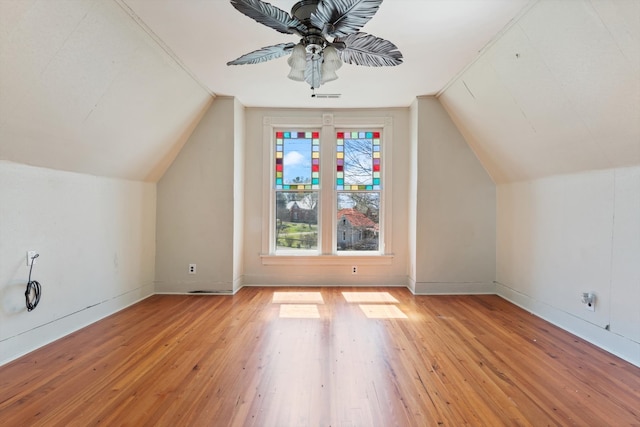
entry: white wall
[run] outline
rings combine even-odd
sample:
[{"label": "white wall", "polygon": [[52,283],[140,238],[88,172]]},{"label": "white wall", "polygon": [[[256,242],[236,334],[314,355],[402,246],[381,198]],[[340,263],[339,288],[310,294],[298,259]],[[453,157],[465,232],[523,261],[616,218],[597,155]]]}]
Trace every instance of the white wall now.
[{"label": "white wall", "polygon": [[[152,294],[155,256],[155,184],[150,184],[57,171],[0,161],[0,365],[59,338]],[[36,250],[40,255],[33,269],[32,279],[42,283],[42,295],[40,303],[31,313],[26,311],[24,294],[29,273],[26,263],[27,250]]]},{"label": "white wall", "polygon": [[417,244],[418,240],[417,231],[417,227],[418,221],[417,216],[418,172],[418,128],[419,107],[417,100],[412,103],[410,110],[410,145],[409,162],[406,164],[410,172],[408,188],[409,194],[407,207],[408,211],[408,280],[407,287],[414,293],[416,293],[416,276],[418,267],[416,263],[418,257],[417,252]]},{"label": "white wall", "polygon": [[[157,185],[157,232],[156,291],[161,293],[170,292],[182,293],[196,291],[232,292],[237,287],[239,268],[234,260],[236,241],[234,234],[238,222],[243,220],[240,212],[237,217],[234,211],[238,209],[238,198],[242,196],[241,189],[237,188],[236,177],[242,172],[237,170],[244,163],[234,156],[242,152],[242,148],[236,148],[235,139],[239,132],[235,124],[238,108],[233,98],[217,97],[181,151]],[[195,275],[188,274],[188,266],[194,262],[197,267]]]},{"label": "white wall", "polygon": [[[241,108],[234,99],[217,98],[184,148],[158,185],[158,214],[156,288],[157,292],[187,292],[197,290],[233,292],[243,285],[363,285],[410,286],[414,291],[443,293],[493,292],[495,276],[495,187],[437,100],[431,97],[419,99],[417,109],[336,110],[332,111]],[[349,261],[322,260],[322,264],[300,258],[286,265],[263,261],[264,196],[263,173],[263,125],[265,118],[290,118],[321,122],[324,113],[330,113],[335,120],[385,119],[393,123],[388,157],[392,164],[390,177],[392,201],[387,207],[392,216],[390,251],[392,257],[380,262],[360,260],[358,275],[351,274]],[[197,263],[197,275],[189,275],[186,270],[189,263]],[[408,278],[410,265],[416,274]],[[410,218],[417,227],[409,228]],[[419,141],[412,145],[417,134]]]},{"label": "white wall", "polygon": [[244,118],[245,111],[244,106],[236,99],[234,102],[234,175],[233,179],[234,203],[234,220],[233,245],[234,249],[233,256],[233,292],[237,291],[242,285],[244,269],[243,257],[244,249],[244,218],[245,212],[244,208],[245,204],[244,200],[245,182],[245,116]]},{"label": "white wall", "polygon": [[495,185],[437,99],[433,97],[419,97],[412,107],[413,122],[411,160],[412,171],[411,196],[415,200],[410,203],[412,223],[409,231],[413,247],[410,252],[415,256],[410,261],[410,287],[417,293],[493,293],[495,289],[495,202]]},{"label": "white wall", "polygon": [[[508,184],[498,185],[497,240],[497,277],[499,294],[552,322],[640,366],[640,254],[640,166],[582,173]],[[580,301],[581,293],[592,291],[597,295],[595,312],[587,311]]]},{"label": "white wall", "polygon": [[[244,283],[248,285],[292,285],[309,286],[372,285],[405,286],[407,281],[408,189],[408,167],[410,142],[409,129],[409,110],[405,108],[393,109],[349,110],[303,110],[246,108],[246,150],[245,165],[246,169],[244,263]],[[370,261],[365,264],[359,264],[357,276],[350,273],[351,262],[341,258],[342,262],[333,259],[323,266],[305,261],[297,261],[287,265],[263,265],[261,257],[262,250],[263,204],[263,121],[265,117],[306,118],[322,123],[322,113],[332,114],[335,121],[353,119],[362,121],[365,117],[389,119],[393,125],[392,145],[389,153],[392,163],[392,188],[388,189],[392,194],[392,203],[388,208],[392,215],[392,241],[390,246],[393,257],[391,261],[386,263]]]}]

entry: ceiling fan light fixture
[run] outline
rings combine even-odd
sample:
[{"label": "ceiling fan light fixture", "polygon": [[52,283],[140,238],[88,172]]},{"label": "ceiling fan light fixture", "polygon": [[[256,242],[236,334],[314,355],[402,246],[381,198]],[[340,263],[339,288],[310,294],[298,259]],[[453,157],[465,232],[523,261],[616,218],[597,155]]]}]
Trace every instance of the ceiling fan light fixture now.
[{"label": "ceiling fan light fixture", "polygon": [[328,82],[333,81],[338,79],[338,76],[335,71],[331,70],[328,70],[323,67],[321,71],[321,83],[324,84]]},{"label": "ceiling fan light fixture", "polygon": [[323,84],[334,80],[338,79],[336,72],[342,65],[342,61],[341,61],[337,51],[334,47],[329,45],[323,51],[323,61],[321,69],[321,80]]},{"label": "ceiling fan light fixture", "polygon": [[293,68],[297,69],[304,68],[307,60],[307,53],[305,47],[300,43],[294,47],[290,56],[287,61],[289,65]]},{"label": "ceiling fan light fixture", "polygon": [[304,75],[306,67],[307,59],[307,53],[305,47],[300,43],[293,48],[291,56],[289,57],[287,61],[291,68],[289,73],[288,78],[295,81],[304,81],[305,79]]},{"label": "ceiling fan light fixture", "polygon": [[300,69],[296,69],[292,68],[288,74],[288,78],[295,81],[304,81],[305,79],[305,75],[304,77],[305,72],[305,68]]},{"label": "ceiling fan light fixture", "polygon": [[232,6],[242,13],[258,22],[284,34],[295,34],[302,38],[296,43],[282,43],[253,51],[227,63],[229,65],[255,64],[291,54],[288,63],[291,68],[288,77],[293,80],[307,82],[313,89],[338,78],[336,71],[345,63],[374,67],[398,65],[402,63],[402,54],[394,44],[389,41],[360,31],[363,26],[374,16],[383,0],[301,0],[294,4],[290,14],[262,0],[230,0]]},{"label": "ceiling fan light fixture", "polygon": [[305,71],[305,81],[310,85],[312,89],[321,87],[322,81],[322,68],[321,59],[315,59],[311,58],[307,63]]},{"label": "ceiling fan light fixture", "polygon": [[339,69],[342,65],[342,61],[339,56],[337,49],[330,45],[328,45],[323,51],[323,60],[325,65],[329,68],[335,70]]}]

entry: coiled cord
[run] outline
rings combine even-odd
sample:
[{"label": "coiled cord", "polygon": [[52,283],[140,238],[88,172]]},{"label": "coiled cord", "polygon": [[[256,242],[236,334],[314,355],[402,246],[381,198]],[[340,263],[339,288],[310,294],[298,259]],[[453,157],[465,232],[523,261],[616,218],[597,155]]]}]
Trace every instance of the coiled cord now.
[{"label": "coiled cord", "polygon": [[40,283],[34,280],[30,280],[35,258],[39,257],[39,254],[35,254],[31,259],[31,265],[27,287],[25,293],[26,305],[28,313],[29,312],[36,308],[40,300],[41,294],[41,287]]}]

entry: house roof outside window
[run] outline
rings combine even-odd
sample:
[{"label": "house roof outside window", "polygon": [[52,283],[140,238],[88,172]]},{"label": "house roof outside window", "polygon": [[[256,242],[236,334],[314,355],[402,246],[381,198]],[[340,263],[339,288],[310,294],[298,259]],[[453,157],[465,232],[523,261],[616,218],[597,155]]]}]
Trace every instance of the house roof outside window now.
[{"label": "house roof outside window", "polygon": [[337,214],[338,219],[346,218],[353,227],[359,227],[373,230],[378,231],[379,225],[369,218],[363,213],[353,208],[346,208],[338,211]]}]

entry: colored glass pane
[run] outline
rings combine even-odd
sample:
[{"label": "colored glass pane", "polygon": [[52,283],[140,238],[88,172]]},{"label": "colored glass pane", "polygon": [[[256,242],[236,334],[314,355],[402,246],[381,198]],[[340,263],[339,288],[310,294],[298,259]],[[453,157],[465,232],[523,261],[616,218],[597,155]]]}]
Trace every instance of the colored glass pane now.
[{"label": "colored glass pane", "polygon": [[336,186],[343,185],[355,190],[367,190],[369,186],[374,185],[374,172],[378,173],[377,179],[381,170],[380,161],[381,154],[380,145],[380,132],[364,131],[353,131],[349,132],[337,132],[336,149],[336,172],[344,172],[343,180],[343,184],[336,182]]},{"label": "colored glass pane", "polygon": [[275,188],[278,190],[298,190],[319,189],[319,179],[313,179],[318,178],[320,153],[319,132],[307,131],[279,131],[275,133],[276,138],[275,143]]}]

